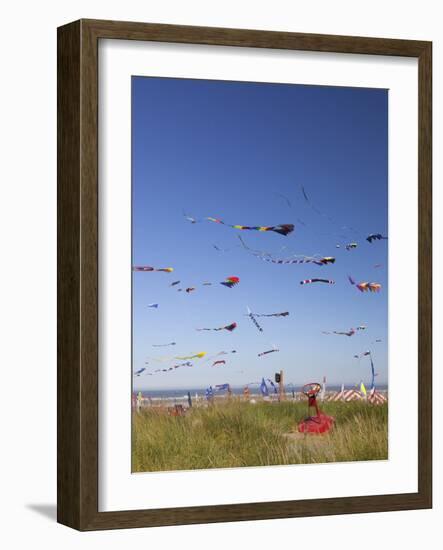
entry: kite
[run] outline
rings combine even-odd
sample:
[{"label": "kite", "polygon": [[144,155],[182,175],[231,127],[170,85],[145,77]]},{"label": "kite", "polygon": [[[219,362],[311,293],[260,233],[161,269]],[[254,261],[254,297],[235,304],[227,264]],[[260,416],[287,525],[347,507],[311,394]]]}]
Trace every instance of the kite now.
[{"label": "kite", "polygon": [[180,283],[180,280],[176,281],[175,281],[170,284],[171,288],[172,287]]},{"label": "kite", "polygon": [[152,308],[158,308],[159,304],[157,303],[151,303],[153,304],[149,304],[145,307]]},{"label": "kite", "polygon": [[222,224],[235,229],[242,230],[253,230],[261,232],[266,232],[271,231],[286,236],[294,230],[294,224],[282,224],[274,226],[249,226],[228,224],[221,220],[216,218],[208,217],[206,219],[215,223]]},{"label": "kite", "polygon": [[223,364],[224,366],[226,363],[226,361],[224,360],[219,360],[215,361],[212,365],[214,368],[214,366]]},{"label": "kite", "polygon": [[176,342],[170,342],[172,343],[162,344],[156,344],[158,345],[154,344],[151,346],[155,347],[160,347],[175,346],[176,344]]},{"label": "kite", "polygon": [[367,326],[361,325],[360,326],[353,328],[352,328],[348,331],[322,331],[323,334],[328,334],[345,335],[349,337],[353,336],[356,332],[357,331],[365,330]]},{"label": "kite", "polygon": [[163,372],[170,372],[178,368],[183,367],[192,367],[193,365],[191,362],[187,361],[188,362],[178,364],[164,369],[157,369],[153,371],[145,373],[145,374],[150,376]]},{"label": "kite", "polygon": [[[240,282],[240,278],[236,276],[230,276],[225,279],[225,280],[218,283],[229,288],[232,288]],[[186,289],[180,288],[176,290],[181,293],[184,289],[187,294],[196,290],[196,287],[188,287]],[[215,283],[205,281],[205,282],[202,283],[202,286],[211,286]]]},{"label": "kite", "polygon": [[226,280],[219,283],[229,288],[231,288],[239,283],[240,281],[239,277],[234,276],[230,276],[225,279]]},{"label": "kite", "polygon": [[326,331],[322,331],[323,334],[326,334],[345,335],[349,337],[353,336],[355,334],[356,330],[352,328],[348,331],[331,331],[333,332]]},{"label": "kite", "polygon": [[213,243],[213,248],[219,252],[223,253],[228,252],[231,250],[229,249],[223,249],[214,244]]},{"label": "kite", "polygon": [[376,240],[387,240],[388,238],[379,233],[375,234],[371,234],[366,237],[366,240],[370,243],[371,243]]},{"label": "kite", "polygon": [[377,268],[378,268],[382,267],[382,264],[376,264],[372,267]]},{"label": "kite", "polygon": [[226,330],[230,332],[234,331],[237,327],[237,323],[235,322],[232,323],[228,325],[216,328],[201,328],[195,329],[198,331],[217,331]]},{"label": "kite", "polygon": [[263,329],[256,320],[254,315],[249,308],[248,306],[247,308],[247,315],[259,331],[259,332],[263,332]]},{"label": "kite", "polygon": [[206,354],[208,352],[199,352],[195,354],[190,356],[185,356],[179,357],[181,356],[173,357],[176,359],[183,360],[187,360],[197,358],[203,358]]},{"label": "kite", "polygon": [[206,361],[207,362],[216,358],[217,357],[225,355],[237,353],[237,351],[236,350],[232,350],[230,351],[224,351],[218,352],[218,353],[207,358]]},{"label": "kite", "polygon": [[318,282],[329,284],[335,284],[335,281],[331,280],[324,279],[318,278],[314,278],[312,279],[308,279],[300,281],[301,286],[302,285],[309,284],[313,283]]},{"label": "kite", "polygon": [[350,243],[345,246],[346,250],[348,250],[348,251],[352,249],[354,249],[358,247],[358,244],[354,242],[353,242],[351,243]]},{"label": "kite", "polygon": [[200,221],[195,218],[186,214],[184,210],[183,211],[183,215],[187,221],[188,221],[193,224],[197,223]]},{"label": "kite", "polygon": [[228,391],[229,394],[231,391],[229,383],[224,383],[226,384],[220,384],[215,386],[216,391]]},{"label": "kite", "polygon": [[372,293],[375,292],[379,292],[383,286],[379,283],[373,282],[364,282],[356,283],[354,279],[350,276],[348,276],[348,279],[351,284],[356,286],[360,292],[366,292],[368,291]]},{"label": "kite", "polygon": [[136,376],[140,376],[142,372],[143,373],[146,369],[147,368],[142,368],[140,369],[133,374]]},{"label": "kite", "polygon": [[[369,356],[370,360],[371,368],[371,390],[375,389],[375,378],[377,375],[375,372],[375,370],[372,355],[370,350],[363,352],[360,356],[356,355],[354,357],[359,359],[362,357]],[[366,396],[366,392],[361,392],[365,394]]]},{"label": "kite", "polygon": [[274,348],[274,349],[263,351],[265,352],[258,353],[258,357],[259,357],[272,353],[281,351],[278,349]]},{"label": "kite", "polygon": [[268,314],[259,314],[253,313],[251,314],[255,317],[284,317],[289,315],[289,312],[285,311],[287,312],[276,313]]},{"label": "kite", "polygon": [[250,252],[253,255],[264,261],[277,264],[298,264],[313,263],[320,266],[335,263],[335,258],[330,256],[324,256],[316,255],[312,256],[300,255],[296,255],[286,258],[281,259],[272,257],[270,253],[264,251],[254,250],[248,247],[242,238],[238,236],[239,239],[244,248]]},{"label": "kite", "polygon": [[313,263],[320,266],[335,263],[335,257],[308,257],[308,256],[288,258],[284,259],[277,259],[269,257],[263,256],[257,256],[261,259],[268,262],[282,265],[283,264],[298,264]]},{"label": "kite", "polygon": [[150,272],[154,271],[159,272],[165,272],[170,273],[174,271],[174,268],[170,267],[164,268],[156,268],[149,266],[133,266],[132,270],[138,272]]}]

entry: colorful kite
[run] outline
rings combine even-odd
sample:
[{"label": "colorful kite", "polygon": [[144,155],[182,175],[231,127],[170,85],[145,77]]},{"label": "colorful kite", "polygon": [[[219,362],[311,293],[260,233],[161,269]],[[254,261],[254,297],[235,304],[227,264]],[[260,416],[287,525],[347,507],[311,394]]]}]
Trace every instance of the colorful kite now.
[{"label": "colorful kite", "polygon": [[230,332],[234,331],[237,327],[237,323],[235,322],[234,322],[230,324],[229,325],[216,328],[198,328],[195,330],[200,331],[217,331],[226,330]]},{"label": "colorful kite", "polygon": [[348,276],[348,279],[351,284],[351,285],[355,285],[357,289],[361,292],[366,292],[368,291],[372,293],[375,292],[379,292],[383,286],[379,283],[373,282],[364,282],[356,283],[354,279],[350,276]]},{"label": "colorful kite", "polygon": [[173,357],[176,359],[183,360],[187,360],[197,358],[203,358],[206,354],[208,352],[199,352],[195,354],[190,356],[179,356]]},{"label": "colorful kite", "polygon": [[226,363],[226,361],[224,360],[219,360],[215,361],[212,365],[214,368],[214,366],[223,364],[224,366]]},{"label": "colorful kite", "polygon": [[377,234],[371,234],[366,237],[366,240],[370,243],[371,243],[376,240],[387,240],[388,238],[379,233],[375,233]]},{"label": "colorful kite", "polygon": [[170,273],[174,271],[174,268],[170,267],[164,268],[156,268],[149,266],[133,266],[132,270],[138,272],[153,272],[151,271],[160,272],[165,272]]},{"label": "colorful kite", "polygon": [[335,284],[335,281],[331,280],[324,279],[318,278],[314,278],[312,279],[308,279],[300,281],[301,286],[302,285],[309,284],[313,283],[318,282],[329,284]]},{"label": "colorful kite", "polygon": [[234,276],[230,276],[225,279],[226,280],[219,283],[229,288],[231,288],[239,283],[240,281],[239,277]]},{"label": "colorful kite", "polygon": [[345,246],[346,250],[349,250],[347,251],[354,249],[358,247],[358,244],[354,242],[350,243]]},{"label": "colorful kite", "polygon": [[284,236],[286,236],[294,230],[294,224],[282,224],[274,226],[249,226],[228,224],[221,220],[216,218],[208,217],[207,216],[207,220],[215,223],[222,224],[235,229],[242,230],[253,230],[261,232],[273,231]]}]

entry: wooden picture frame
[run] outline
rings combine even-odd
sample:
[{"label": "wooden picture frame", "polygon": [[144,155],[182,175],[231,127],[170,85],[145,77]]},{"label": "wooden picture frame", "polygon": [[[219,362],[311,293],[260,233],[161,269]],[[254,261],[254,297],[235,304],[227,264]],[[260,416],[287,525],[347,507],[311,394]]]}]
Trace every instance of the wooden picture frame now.
[{"label": "wooden picture frame", "polygon": [[[92,530],[250,520],[430,508],[432,504],[432,218],[431,158],[432,130],[432,43],[420,41],[307,34],[92,20],[80,20],[58,28],[58,522],[83,531]],[[110,512],[98,512],[98,182],[98,43],[100,39],[131,40],[357,54],[412,57],[418,59],[419,111],[418,129],[419,235],[419,272],[418,493],[287,501]]]}]

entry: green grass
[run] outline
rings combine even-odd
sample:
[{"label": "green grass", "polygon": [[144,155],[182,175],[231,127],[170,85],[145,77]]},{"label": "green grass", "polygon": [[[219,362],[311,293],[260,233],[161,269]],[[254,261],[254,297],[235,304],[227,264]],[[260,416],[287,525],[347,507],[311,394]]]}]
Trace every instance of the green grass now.
[{"label": "green grass", "polygon": [[306,403],[293,402],[252,404],[236,401],[205,408],[192,408],[185,417],[171,417],[146,409],[133,417],[133,437],[132,468],[134,472],[150,471],[219,468],[291,464],[320,463],[388,459],[388,405],[374,406],[363,403],[323,403],[322,411],[336,417],[334,430],[327,435],[292,437],[287,434],[296,433],[298,421],[306,416],[307,408]]}]

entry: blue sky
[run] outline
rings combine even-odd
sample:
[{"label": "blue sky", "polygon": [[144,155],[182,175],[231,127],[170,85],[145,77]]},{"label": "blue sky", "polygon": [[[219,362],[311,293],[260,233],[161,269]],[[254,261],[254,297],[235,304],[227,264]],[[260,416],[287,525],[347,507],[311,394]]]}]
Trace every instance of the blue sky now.
[{"label": "blue sky", "polygon": [[[180,368],[168,373],[134,378],[134,389],[192,388],[225,383],[239,385],[269,377],[283,368],[286,382],[301,383],[321,380],[325,374],[329,383],[370,383],[370,362],[354,360],[353,355],[371,348],[379,384],[387,383],[387,241],[365,242],[369,232],[387,234],[388,94],[387,90],[136,77],[132,78],[133,264],[175,268],[173,273],[133,273],[133,370],[166,368],[180,361],[157,361],[168,356],[204,351],[210,356],[224,350],[237,350],[237,354],[225,356],[226,366],[212,367],[212,361],[196,360],[193,368]],[[238,235],[253,249],[264,250],[282,258],[295,254],[336,256],[336,265],[274,265],[253,256],[241,247]],[[286,237],[270,232],[241,231],[207,221],[192,224],[184,218],[183,211],[199,220],[210,215],[232,224],[253,225],[295,224],[295,231]],[[348,273],[359,281],[376,281],[384,285],[380,294],[361,293],[348,283]],[[247,306],[257,313],[291,312],[287,318],[259,318],[264,331],[260,333],[245,315]],[[231,290],[219,284],[199,287],[203,281],[219,282],[232,275],[240,277],[241,283]],[[321,331],[348,330],[364,323],[368,329],[351,337],[325,334]],[[196,327],[222,327],[234,321],[239,324],[235,332],[197,332]],[[300,280],[317,277],[336,280],[336,285],[299,285]],[[259,358],[257,354],[275,346],[281,351]],[[354,240],[359,248],[347,252],[343,245]],[[196,286],[194,293],[177,292],[176,288]],[[177,346],[161,348],[152,346],[174,341]],[[306,192],[316,211],[304,200],[301,185]],[[149,303],[159,303],[158,309],[146,308]],[[170,282],[181,279],[181,284],[171,288]],[[214,244],[227,251],[216,251]]]}]

